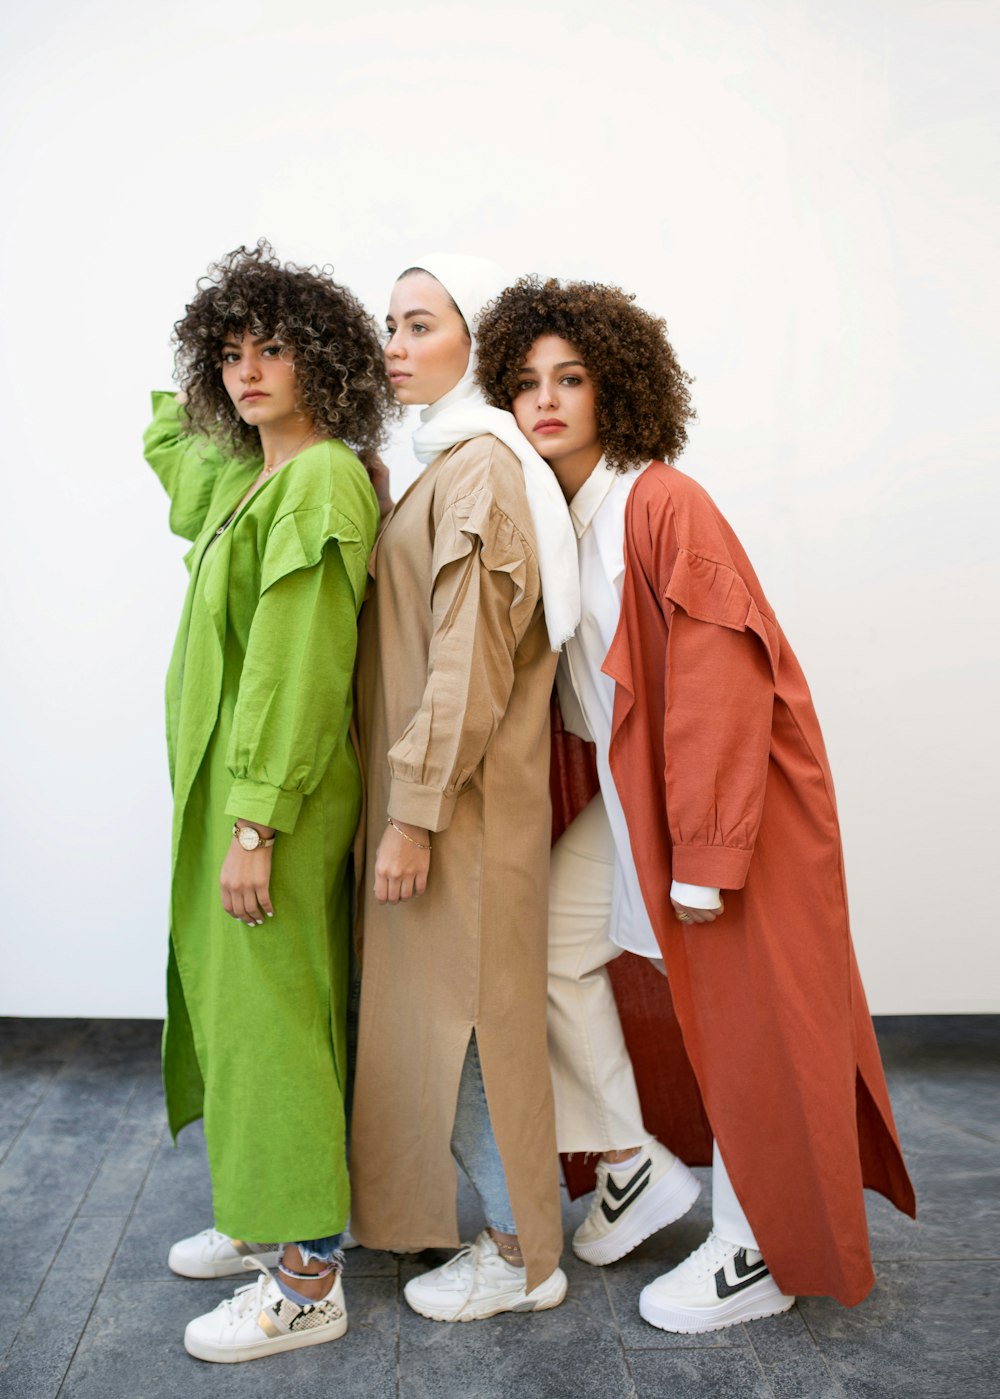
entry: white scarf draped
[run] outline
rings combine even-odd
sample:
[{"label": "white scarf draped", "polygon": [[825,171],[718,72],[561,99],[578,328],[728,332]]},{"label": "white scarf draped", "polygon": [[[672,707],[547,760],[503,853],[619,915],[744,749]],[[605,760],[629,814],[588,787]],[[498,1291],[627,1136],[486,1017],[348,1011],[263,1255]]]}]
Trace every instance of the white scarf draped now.
[{"label": "white scarf draped", "polygon": [[421,425],[412,436],[415,454],[426,465],[447,449],[479,435],[492,434],[508,446],[521,462],[535,537],[544,611],[551,650],[558,651],[577,628],[581,611],[579,573],[576,538],[568,507],[553,472],[521,433],[512,414],[489,405],[474,379],[476,346],[475,327],[483,308],[509,284],[502,267],[488,260],[464,255],[434,254],[413,264],[435,276],[459,307],[473,340],[468,367],[455,387],[421,412]]}]

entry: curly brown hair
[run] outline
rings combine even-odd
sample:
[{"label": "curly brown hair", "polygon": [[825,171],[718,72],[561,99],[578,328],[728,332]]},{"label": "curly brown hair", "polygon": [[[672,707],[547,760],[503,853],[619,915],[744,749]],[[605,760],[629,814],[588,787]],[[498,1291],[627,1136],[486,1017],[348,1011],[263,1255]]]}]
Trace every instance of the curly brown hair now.
[{"label": "curly brown hair", "polygon": [[277,340],[294,361],[299,402],[320,433],[345,440],[358,452],[374,452],[385,438],[388,418],[400,412],[384,371],[381,341],[375,322],[352,292],[332,280],[332,269],[279,263],[268,241],[261,239],[253,250],[242,245],[211,266],[174,329],[176,381],[187,395],[186,416],[190,430],[207,435],[240,458],[260,455],[259,431],[242,420],[224,387],[221,373],[223,341],[245,333]]},{"label": "curly brown hair", "polygon": [[478,323],[476,376],[491,404],[510,410],[528,351],[540,336],[553,335],[571,342],[595,382],[598,436],[609,466],[621,472],[653,457],[671,461],[682,452],[687,440],[686,422],[696,416],[688,393],[692,378],[681,369],[667,336],[665,322],[635,305],[634,298],[617,287],[588,282],[564,282],[531,276],[520,279],[489,305]]}]

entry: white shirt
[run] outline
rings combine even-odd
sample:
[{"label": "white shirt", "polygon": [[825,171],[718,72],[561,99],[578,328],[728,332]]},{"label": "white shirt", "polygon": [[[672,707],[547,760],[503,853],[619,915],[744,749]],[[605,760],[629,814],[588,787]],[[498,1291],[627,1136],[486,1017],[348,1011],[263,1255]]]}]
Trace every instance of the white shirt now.
[{"label": "white shirt", "polygon": [[[601,670],[618,626],[624,573],[624,527],[627,498],[642,469],[621,473],[608,469],[603,456],[568,506],[578,540],[582,613],[579,627],[563,648],[557,673],[557,685],[565,728],[595,742],[599,781],[613,837],[615,851],[610,936],[618,947],[657,959],[662,956],[645,907],[632,854],[626,821],[609,765],[615,682]],[[670,897],[686,906],[710,909],[719,906],[719,890],[673,882]]]}]

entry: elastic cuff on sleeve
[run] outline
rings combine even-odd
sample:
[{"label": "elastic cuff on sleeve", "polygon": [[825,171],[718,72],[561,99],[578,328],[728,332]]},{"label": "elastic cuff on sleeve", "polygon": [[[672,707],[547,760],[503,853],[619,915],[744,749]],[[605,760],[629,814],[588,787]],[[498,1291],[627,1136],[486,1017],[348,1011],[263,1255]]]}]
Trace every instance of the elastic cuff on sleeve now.
[{"label": "elastic cuff on sleeve", "polygon": [[720,889],[738,889],[743,887],[748,873],[752,851],[718,846],[690,846],[674,845],[672,852],[672,875],[678,882]]},{"label": "elastic cuff on sleeve", "polygon": [[395,777],[391,780],[388,811],[394,819],[425,828],[431,831],[438,832],[447,828],[451,821],[456,799],[455,795],[448,795],[429,787]]},{"label": "elastic cuff on sleeve", "polygon": [[226,808],[227,815],[272,827],[285,834],[291,834],[294,830],[303,799],[302,794],[285,790],[268,784],[253,782],[247,779],[236,779],[232,785]]}]

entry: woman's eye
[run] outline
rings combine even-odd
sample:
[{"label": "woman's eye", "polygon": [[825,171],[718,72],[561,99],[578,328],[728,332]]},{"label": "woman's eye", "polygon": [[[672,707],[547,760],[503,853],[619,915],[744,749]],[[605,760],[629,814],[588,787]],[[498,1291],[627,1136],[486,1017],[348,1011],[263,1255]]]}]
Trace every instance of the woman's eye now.
[{"label": "woman's eye", "polygon": [[572,387],[581,385],[582,381],[578,376],[568,375],[563,377],[560,381],[564,385]]},{"label": "woman's eye", "polygon": [[536,387],[535,381],[525,380],[520,380],[516,386],[516,392],[520,394],[521,393],[526,392]]},{"label": "woman's eye", "polygon": [[278,344],[263,346],[262,355],[274,358],[280,356],[282,347]]},{"label": "woman's eye", "polygon": [[424,333],[428,328],[424,323],[413,323],[411,326],[411,330],[415,333]]},{"label": "woman's eye", "polygon": [[236,352],[223,352],[222,359],[223,364],[232,364],[238,362],[239,357]]}]

